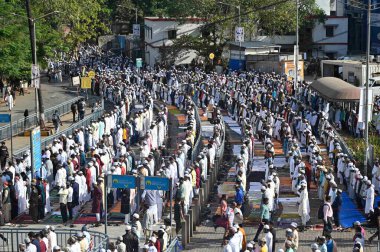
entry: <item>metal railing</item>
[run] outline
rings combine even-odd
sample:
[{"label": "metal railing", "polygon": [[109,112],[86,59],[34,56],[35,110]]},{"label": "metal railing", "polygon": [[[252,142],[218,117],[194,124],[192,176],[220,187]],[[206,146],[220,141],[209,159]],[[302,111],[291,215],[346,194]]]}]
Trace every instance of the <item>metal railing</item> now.
[{"label": "metal railing", "polygon": [[[4,239],[0,239],[0,251],[5,252],[12,252],[19,251],[18,247],[20,243],[24,243],[24,239],[28,237],[28,233],[31,232],[37,233],[41,231],[41,229],[33,228],[6,228],[0,229],[0,233],[8,240],[5,243]],[[103,233],[95,231],[88,231],[91,237],[93,246],[92,247],[91,252],[99,252],[107,247],[108,241],[108,236]],[[67,245],[67,240],[71,237],[75,235],[80,230],[68,229],[56,229],[55,232],[57,236],[57,243],[63,250]]]},{"label": "metal railing", "polygon": [[193,148],[192,157],[192,161],[196,160],[196,158],[198,155],[200,151],[201,145],[202,134],[201,129],[201,122],[198,110],[198,108],[195,103],[193,103],[195,112],[195,117],[197,126],[196,131],[196,138],[195,143]]},{"label": "metal railing", "polygon": [[222,122],[221,137],[221,143],[217,152],[216,151],[216,156],[215,165],[219,171],[220,162],[221,164],[223,157],[224,153],[225,141],[225,124],[226,123]]},{"label": "metal railing", "polygon": [[166,252],[177,252],[182,251],[182,247],[178,238],[179,237],[175,237],[169,245],[166,250]]},{"label": "metal railing", "polygon": [[[9,124],[0,127],[0,140],[6,140],[11,138],[11,131],[13,136],[18,135],[24,132],[29,129],[33,128],[37,124],[38,118],[36,112],[26,117],[24,117],[12,122],[12,132]],[[50,121],[55,110],[58,110],[59,115],[63,115],[71,112],[71,105],[79,100],[84,97],[80,96],[62,103],[45,110],[44,115],[45,113],[45,120]]]},{"label": "metal railing", "polygon": [[[60,131],[56,134],[47,137],[42,139],[41,142],[41,148],[45,150],[47,146],[52,143],[54,139],[63,134],[67,135],[72,135],[75,129],[77,129],[83,126],[85,127],[89,125],[90,124],[92,120],[96,120],[101,117],[104,111],[103,107],[94,112],[89,115],[85,116],[84,119],[72,125],[66,129]],[[30,146],[28,145],[23,148],[14,151],[14,156],[21,156],[25,153],[30,150]]]}]

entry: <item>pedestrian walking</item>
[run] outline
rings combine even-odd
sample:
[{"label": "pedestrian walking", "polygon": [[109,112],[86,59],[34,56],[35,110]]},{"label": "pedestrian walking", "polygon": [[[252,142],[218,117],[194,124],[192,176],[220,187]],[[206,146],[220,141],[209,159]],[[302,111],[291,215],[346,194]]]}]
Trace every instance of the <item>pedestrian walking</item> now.
[{"label": "pedestrian walking", "polygon": [[1,142],[0,153],[0,159],[1,169],[3,170],[5,169],[6,161],[9,156],[9,154],[7,146],[5,145],[5,141],[3,141]]},{"label": "pedestrian walking", "polygon": [[29,114],[29,110],[27,109],[25,109],[24,114],[24,130],[26,130],[29,126],[29,117],[28,119]]},{"label": "pedestrian walking", "polygon": [[76,122],[76,116],[78,108],[77,109],[77,104],[75,103],[74,102],[71,106],[71,110],[73,117],[73,123]]},{"label": "pedestrian walking", "polygon": [[6,99],[9,111],[11,111],[13,109],[14,105],[14,98],[11,93],[9,93]]},{"label": "pedestrian walking", "polygon": [[54,126],[55,132],[56,133],[60,132],[59,131],[59,126],[62,126],[63,125],[61,121],[60,116],[57,109],[56,111],[55,109],[55,111],[52,116],[52,121]]},{"label": "pedestrian walking", "polygon": [[78,103],[77,107],[78,109],[79,115],[79,119],[77,120],[82,120],[84,118],[85,114],[85,108],[86,104],[84,100],[84,98],[82,98]]}]

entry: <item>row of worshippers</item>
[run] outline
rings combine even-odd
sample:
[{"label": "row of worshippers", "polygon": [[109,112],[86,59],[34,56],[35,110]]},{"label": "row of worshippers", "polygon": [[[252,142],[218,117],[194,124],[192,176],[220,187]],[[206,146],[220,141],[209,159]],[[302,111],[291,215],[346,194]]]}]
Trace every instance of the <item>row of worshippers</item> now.
[{"label": "row of worshippers", "polygon": [[[166,131],[166,115],[161,115],[159,119],[151,126],[152,130],[146,125],[142,129],[134,127],[129,128],[119,125],[126,119],[125,110],[121,110],[115,105],[115,110],[101,117],[97,122],[93,121],[90,127],[76,129],[73,134],[67,137],[63,135],[56,139],[43,152],[42,158],[44,162],[42,168],[34,174],[35,180],[31,179],[32,175],[30,169],[31,160],[28,154],[21,159],[16,159],[17,165],[9,163],[3,177],[3,182],[7,182],[5,188],[9,186],[10,194],[7,188],[4,193],[5,205],[5,224],[18,214],[30,208],[33,222],[43,218],[46,213],[51,211],[51,204],[49,194],[51,189],[55,187],[66,187],[70,193],[70,187],[74,184],[74,190],[80,195],[73,200],[71,196],[68,197],[69,201],[64,204],[68,206],[71,219],[71,209],[82,205],[89,199],[92,186],[88,184],[96,182],[96,177],[100,176],[104,167],[109,167],[114,156],[130,160],[130,139],[137,134],[146,137],[149,141],[150,146],[156,147],[162,145]],[[143,111],[136,113],[135,120],[137,117],[142,125],[149,123],[151,119],[145,120],[145,118],[151,118],[153,113],[152,106],[148,105]],[[128,172],[136,165],[129,161]],[[145,92],[143,98],[149,101],[149,93]],[[92,161],[87,164],[86,157],[92,156]],[[16,189],[15,195],[12,184],[14,184]],[[30,205],[39,207],[31,209]],[[98,164],[96,169],[92,164]],[[79,183],[79,189],[75,187]],[[11,217],[8,213],[12,213]]]},{"label": "row of worshippers", "polygon": [[[336,141],[333,130],[325,116],[329,116],[323,112],[315,112],[310,108],[306,108],[298,99],[293,97],[293,92],[287,83],[279,77],[268,74],[258,74],[251,79],[246,77],[247,81],[240,77],[222,78],[216,81],[207,81],[198,86],[204,87],[220,98],[224,96],[225,101],[221,103],[228,103],[231,114],[241,123],[246,122],[247,124],[256,125],[253,128],[255,134],[258,134],[263,141],[272,136],[282,140],[285,154],[296,157],[290,159],[292,186],[293,191],[300,193],[300,213],[304,212],[309,213],[307,190],[303,188],[309,188],[311,182],[316,180],[316,174],[320,178],[319,172],[316,166],[323,164],[320,150],[317,144],[316,138],[320,137],[321,141],[328,144],[330,160],[335,164],[335,148]],[[309,161],[312,166],[312,171],[305,169],[306,165],[302,162],[301,148],[299,145],[307,147],[307,153],[310,158]],[[302,214],[304,217],[303,223],[306,223],[309,218],[307,214]],[[268,150],[273,152],[273,145],[268,144]],[[319,189],[321,195],[327,195],[326,192]],[[194,94],[196,99],[200,98],[199,94]],[[218,89],[214,88],[219,81]],[[324,107],[320,107],[317,111],[321,111]],[[371,188],[368,192],[372,196]],[[369,206],[372,198],[370,195]],[[315,92],[311,95],[315,96]],[[325,173],[321,176],[324,177]]]},{"label": "row of worshippers", "polygon": [[22,243],[18,244],[18,251],[29,252],[36,252],[41,251],[50,252],[73,251],[77,252],[82,251],[90,251],[93,247],[93,239],[91,235],[87,230],[86,226],[81,227],[83,228],[74,235],[69,237],[66,243],[67,245],[61,247],[57,244],[59,240],[54,226],[47,226],[39,232],[29,232],[27,237],[23,241]]},{"label": "row of worshippers", "polygon": [[[250,102],[249,107],[244,102],[244,95],[246,92],[244,84],[240,83],[243,88],[243,92],[238,92],[237,97],[232,98],[232,108],[229,112],[237,119],[239,123],[244,123],[248,125],[256,125],[253,129],[254,134],[259,135],[260,139],[264,141],[266,150],[266,157],[268,164],[266,174],[269,184],[269,190],[263,186],[263,197],[269,206],[268,208],[269,212],[273,212],[274,194],[274,186],[270,187],[274,177],[272,174],[277,175],[273,168],[273,160],[274,152],[273,143],[269,140],[273,137],[284,139],[291,139],[291,146],[288,146],[288,142],[282,144],[286,146],[286,150],[290,150],[290,156],[294,155],[297,159],[290,158],[290,175],[292,179],[292,190],[300,195],[299,204],[300,202],[299,213],[302,218],[303,226],[310,219],[309,214],[310,210],[307,192],[307,184],[311,182],[306,173],[305,165],[301,161],[302,157],[300,148],[296,139],[291,137],[291,133],[298,137],[302,145],[306,145],[311,141],[316,139],[312,137],[312,132],[316,132],[315,125],[310,125],[308,121],[302,120],[303,112],[299,113],[299,118],[296,118],[296,113],[291,113],[290,109],[297,111],[298,107],[294,108],[294,103],[286,104],[285,101],[287,99],[291,101],[290,97],[285,96],[280,92],[282,98],[277,106],[274,106],[274,101],[270,99],[266,100],[267,97],[259,92],[258,102]],[[269,112],[266,107],[268,104],[270,108],[277,108],[273,112]],[[307,116],[315,117],[316,113],[303,113]],[[266,105],[261,107],[261,101]],[[254,108],[250,111],[246,107]],[[238,163],[244,164],[244,160]],[[260,86],[265,89],[264,85]],[[242,95],[242,99],[238,98]],[[258,112],[253,112],[255,110]]]}]

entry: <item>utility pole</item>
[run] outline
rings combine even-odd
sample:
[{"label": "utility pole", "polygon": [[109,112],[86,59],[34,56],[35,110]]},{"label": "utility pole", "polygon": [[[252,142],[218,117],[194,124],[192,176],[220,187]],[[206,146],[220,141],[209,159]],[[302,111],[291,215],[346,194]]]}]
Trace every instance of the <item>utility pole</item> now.
[{"label": "utility pole", "polygon": [[[30,0],[25,0],[26,9],[29,27],[32,56],[32,62],[36,67],[37,65],[37,60],[36,41],[36,32],[35,21],[37,21],[33,18],[30,4]],[[35,87],[35,107],[37,116],[37,120],[38,120],[41,127],[42,128],[44,128],[44,110],[43,101],[41,93],[41,87]]]},{"label": "utility pole", "polygon": [[299,0],[296,0],[296,40],[295,57],[295,77],[294,82],[295,80],[294,87],[297,93],[298,85],[298,63],[299,45]]},{"label": "utility pole", "polygon": [[367,170],[369,155],[369,130],[368,128],[369,124],[368,119],[369,121],[369,75],[370,59],[369,61],[370,55],[370,50],[371,40],[370,42],[371,36],[370,38],[371,32],[371,0],[368,0],[367,13],[367,38],[366,59],[366,76],[365,97],[365,152],[364,171],[364,175],[367,175]]},{"label": "utility pole", "polygon": [[[241,26],[241,10],[240,5],[237,6],[238,12],[238,24],[240,28]],[[241,52],[241,40],[239,40],[239,70],[241,65],[242,65]]]}]

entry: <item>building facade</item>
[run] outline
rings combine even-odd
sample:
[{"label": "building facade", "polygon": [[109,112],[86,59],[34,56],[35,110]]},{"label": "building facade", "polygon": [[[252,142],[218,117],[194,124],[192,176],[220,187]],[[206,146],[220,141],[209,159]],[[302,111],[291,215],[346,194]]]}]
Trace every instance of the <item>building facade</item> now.
[{"label": "building facade", "polygon": [[[161,63],[165,58],[165,53],[173,44],[173,40],[183,35],[200,36],[201,34],[200,29],[204,22],[204,20],[197,18],[189,18],[179,21],[173,18],[145,17],[144,21],[145,57],[145,65],[153,66],[157,63]],[[196,53],[192,51],[188,51],[172,61],[176,64],[190,64],[193,59],[197,57]]]},{"label": "building facade", "polygon": [[345,5],[343,1],[337,0],[316,0],[317,5],[323,10],[326,15],[326,19],[324,23],[319,23],[317,22],[312,30],[312,58],[323,58],[336,59],[343,56],[346,56],[348,52],[348,37],[349,31],[348,22],[348,18],[346,14]]}]

